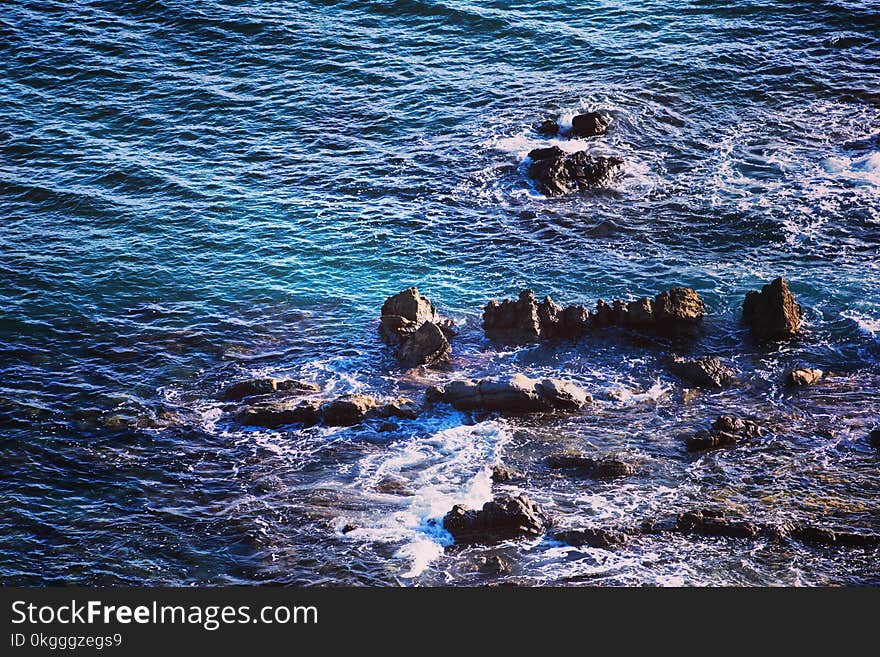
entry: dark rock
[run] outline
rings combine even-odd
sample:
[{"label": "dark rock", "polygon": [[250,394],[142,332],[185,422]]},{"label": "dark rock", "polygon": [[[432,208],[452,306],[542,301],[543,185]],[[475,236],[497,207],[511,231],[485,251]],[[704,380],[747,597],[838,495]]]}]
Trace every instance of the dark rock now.
[{"label": "dark rock", "polygon": [[682,288],[678,287],[656,295],[653,304],[653,315],[654,329],[659,332],[676,334],[694,332],[702,322],[705,314],[705,304],[696,291],[690,288]]},{"label": "dark rock", "polygon": [[746,294],[743,306],[743,320],[749,325],[752,336],[760,341],[791,339],[801,332],[802,309],[793,296],[785,279],[781,277],[762,287],[761,292],[751,291]]},{"label": "dark rock", "polygon": [[478,557],[477,562],[478,569],[482,572],[489,574],[506,574],[511,572],[511,569],[508,563],[499,556],[495,555],[487,556],[482,556]]},{"label": "dark rock", "polygon": [[404,419],[416,419],[422,410],[419,404],[409,398],[401,397],[389,402],[378,406],[370,410],[368,414],[372,417],[388,418],[393,417]]},{"label": "dark rock", "polygon": [[512,496],[502,495],[484,504],[481,510],[473,510],[457,504],[447,513],[443,520],[443,527],[460,543],[491,542],[523,535],[528,536],[538,536],[544,533],[545,529],[553,523],[540,507],[525,495]]},{"label": "dark rock", "polygon": [[491,471],[491,480],[496,483],[502,483],[523,478],[522,474],[514,469],[503,465],[493,465]]},{"label": "dark rock", "polygon": [[604,458],[598,461],[590,473],[590,476],[595,479],[611,479],[631,476],[637,473],[637,468],[631,464],[617,458],[610,457]]},{"label": "dark rock", "polygon": [[412,496],[413,494],[407,487],[409,482],[401,477],[391,476],[387,476],[377,483],[375,487],[376,491],[385,494],[403,496]]},{"label": "dark rock", "polygon": [[622,169],[624,161],[618,157],[593,156],[583,150],[551,157],[535,160],[529,165],[528,174],[535,182],[538,189],[547,196],[554,196],[607,186]]},{"label": "dark rock", "polygon": [[585,470],[590,471],[596,466],[596,459],[578,454],[567,454],[555,454],[548,456],[546,460],[547,466],[551,469],[564,469]]},{"label": "dark rock", "polygon": [[440,327],[432,322],[426,322],[397,349],[397,357],[405,367],[415,367],[421,365],[433,367],[444,367],[449,365],[451,354],[451,346]]},{"label": "dark rock", "polygon": [[871,430],[869,434],[869,440],[872,446],[880,448],[880,428],[876,428]]},{"label": "dark rock", "polygon": [[760,533],[760,529],[755,523],[748,521],[726,519],[723,512],[706,510],[684,512],[677,517],[676,528],[680,531],[698,533],[702,535],[738,538],[754,538]]},{"label": "dark rock", "polygon": [[537,341],[541,335],[537,304],[534,294],[531,290],[523,290],[516,301],[506,299],[500,302],[492,300],[485,306],[483,314],[483,328],[486,336],[492,339],[518,341]]},{"label": "dark rock", "polygon": [[560,127],[557,121],[549,119],[542,121],[534,127],[536,132],[542,135],[550,137],[557,136],[560,130]]},{"label": "dark rock", "polygon": [[590,112],[584,114],[576,115],[572,120],[572,128],[571,132],[572,136],[581,137],[589,137],[603,135],[607,130],[609,123],[607,118],[597,112]]},{"label": "dark rock", "polygon": [[814,385],[823,377],[824,373],[821,369],[811,368],[801,368],[790,371],[786,377],[786,384],[793,386],[805,386]]},{"label": "dark rock", "polygon": [[379,330],[380,336],[385,343],[393,346],[404,344],[418,329],[418,325],[416,322],[397,315],[385,315],[380,318]]},{"label": "dark rock", "polygon": [[247,397],[271,394],[278,392],[297,393],[306,394],[320,391],[320,387],[312,383],[268,377],[250,379],[237,382],[226,388],[222,393],[221,398],[225,401],[238,401]]},{"label": "dark rock", "polygon": [[368,396],[356,394],[349,394],[332,401],[322,404],[320,408],[324,424],[331,426],[352,426],[361,422],[367,418],[369,412],[378,406],[376,400]]},{"label": "dark rock", "polygon": [[246,426],[257,426],[269,428],[277,428],[281,426],[292,424],[300,424],[306,426],[312,426],[317,424],[321,421],[320,402],[314,401],[302,401],[297,404],[291,401],[278,400],[262,402],[239,409],[234,416],[239,423]]},{"label": "dark rock", "polygon": [[411,287],[386,299],[381,310],[381,316],[399,316],[416,323],[419,327],[423,322],[436,322],[439,318],[436,310],[429,300],[421,295],[416,287]]},{"label": "dark rock", "polygon": [[357,529],[357,526],[353,524],[349,523],[347,523],[342,527],[341,532],[341,533],[346,534],[351,532]]},{"label": "dark rock", "polygon": [[636,467],[616,457],[607,457],[598,460],[584,455],[563,453],[551,455],[545,460],[550,469],[576,470],[578,474],[585,474],[595,479],[610,479],[634,475],[637,471]]},{"label": "dark rock", "polygon": [[383,422],[378,426],[377,431],[380,433],[385,433],[397,431],[399,427],[396,423],[388,421],[389,422]]},{"label": "dark rock", "polygon": [[669,367],[672,372],[685,381],[695,386],[705,388],[723,388],[731,384],[735,378],[735,371],[722,363],[718,358],[709,356],[689,360],[672,354],[667,361]]},{"label": "dark rock", "polygon": [[533,161],[535,161],[564,156],[566,152],[554,145],[549,147],[534,149],[528,153],[528,157]]},{"label": "dark rock", "polygon": [[733,416],[721,415],[712,423],[712,430],[733,433],[746,438],[752,438],[761,436],[762,432],[760,425],[753,421]]},{"label": "dark rock", "polygon": [[451,320],[440,317],[435,308],[414,286],[387,299],[383,305],[379,326],[379,333],[384,342],[397,348],[396,354],[405,367],[415,367],[421,365],[436,367],[446,367],[449,363],[451,348],[449,341],[455,334],[454,325]]},{"label": "dark rock", "polygon": [[618,532],[605,529],[591,529],[556,531],[553,538],[562,542],[575,547],[584,546],[588,546],[596,548],[609,548],[626,543],[628,536],[622,532]]},{"label": "dark rock", "polygon": [[688,437],[685,443],[688,451],[700,451],[732,445],[746,439],[760,436],[762,431],[759,425],[753,421],[731,416],[719,416],[713,423],[710,430],[701,430]]},{"label": "dark rock", "polygon": [[464,379],[451,382],[443,387],[432,387],[426,393],[426,399],[430,402],[443,402],[448,403],[458,410],[474,410],[520,412],[529,412],[555,410],[575,410],[583,407],[592,401],[591,396],[580,388],[568,382],[554,379],[534,380],[519,374],[508,376],[484,379],[477,381]]}]

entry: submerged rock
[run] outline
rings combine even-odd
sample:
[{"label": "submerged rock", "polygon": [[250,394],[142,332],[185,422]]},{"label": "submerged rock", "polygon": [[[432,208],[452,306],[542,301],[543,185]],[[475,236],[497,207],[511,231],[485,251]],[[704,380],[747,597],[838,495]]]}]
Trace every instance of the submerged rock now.
[{"label": "submerged rock", "polygon": [[623,167],[624,161],[617,157],[593,156],[584,151],[566,153],[557,147],[546,149],[537,149],[528,155],[532,161],[528,168],[528,174],[535,182],[538,189],[547,196],[555,196],[608,186]]},{"label": "submerged rock", "polygon": [[427,298],[423,297],[414,286],[386,299],[382,307],[379,328],[380,336],[386,344],[397,347],[396,355],[404,366],[411,367],[422,365],[433,367],[443,367],[448,365],[451,353],[451,346],[448,341],[455,333],[453,324],[450,320],[442,318]]},{"label": "submerged rock", "polygon": [[869,434],[869,440],[871,444],[875,447],[880,448],[880,428],[876,428],[871,430]]},{"label": "submerged rock", "polygon": [[824,373],[821,369],[813,368],[801,368],[790,371],[786,377],[786,383],[791,386],[807,386],[816,384],[823,377]]},{"label": "submerged rock", "polygon": [[500,465],[494,465],[491,469],[491,480],[496,483],[503,483],[514,480],[520,479],[524,476],[520,472],[508,466]]},{"label": "submerged rock", "polygon": [[502,495],[484,504],[481,510],[468,509],[462,505],[456,505],[444,517],[443,526],[454,538],[456,542],[467,543],[479,543],[492,542],[518,536],[540,536],[552,523],[550,517],[534,502],[524,494],[516,496]]},{"label": "submerged rock", "polygon": [[749,325],[752,336],[757,340],[766,341],[791,339],[801,332],[802,309],[791,292],[785,279],[780,277],[764,286],[760,292],[750,291],[746,294],[743,306],[743,320]]},{"label": "submerged rock", "polygon": [[511,572],[511,566],[503,559],[497,555],[492,555],[490,556],[481,556],[477,558],[477,569],[484,573],[491,574],[506,574]]},{"label": "submerged rock", "polygon": [[547,459],[547,464],[550,469],[572,470],[579,474],[586,475],[595,479],[610,479],[631,476],[637,473],[637,468],[633,465],[616,457],[608,457],[597,459],[574,453],[551,454]]},{"label": "submerged rock", "polygon": [[557,136],[560,131],[560,127],[557,120],[547,119],[540,122],[534,126],[535,132],[544,136],[551,137]]},{"label": "submerged rock", "polygon": [[628,539],[627,535],[621,532],[606,529],[596,528],[590,528],[579,530],[568,530],[558,531],[554,533],[553,538],[559,541],[575,547],[586,546],[597,548],[609,548],[626,543]]},{"label": "submerged rock", "polygon": [[736,374],[733,369],[723,364],[717,357],[707,356],[696,359],[686,359],[673,355],[668,358],[667,362],[671,371],[686,382],[701,388],[723,388],[729,386],[735,379]]},{"label": "submerged rock", "polygon": [[313,426],[321,422],[320,401],[302,401],[298,403],[287,400],[274,400],[262,402],[239,409],[234,416],[239,423],[246,426],[256,426],[274,429],[285,425],[298,424],[305,426]]},{"label": "submerged rock", "polygon": [[761,531],[760,527],[754,523],[749,521],[727,519],[723,511],[703,510],[696,510],[679,514],[676,521],[676,527],[677,531],[693,532],[709,536],[717,536],[735,538],[755,538]]},{"label": "submerged rock", "polygon": [[713,423],[710,430],[701,430],[686,439],[685,443],[688,451],[701,451],[731,445],[746,439],[757,437],[762,434],[762,429],[758,424],[750,420],[732,416],[719,416]]},{"label": "submerged rock", "polygon": [[589,137],[603,135],[607,130],[609,123],[608,119],[598,112],[590,112],[574,116],[572,120],[572,124],[571,135],[577,137]]},{"label": "submerged rock", "polygon": [[234,383],[223,390],[221,397],[223,401],[239,401],[247,397],[271,394],[279,392],[307,394],[320,391],[320,387],[314,384],[300,381],[268,377],[248,379]]},{"label": "submerged rock", "polygon": [[592,402],[592,397],[586,392],[572,383],[555,379],[534,380],[520,374],[484,379],[476,381],[467,379],[454,381],[442,387],[437,386],[427,389],[426,398],[429,402],[443,402],[448,403],[458,410],[474,410],[520,412],[530,412],[556,410],[577,410]]}]

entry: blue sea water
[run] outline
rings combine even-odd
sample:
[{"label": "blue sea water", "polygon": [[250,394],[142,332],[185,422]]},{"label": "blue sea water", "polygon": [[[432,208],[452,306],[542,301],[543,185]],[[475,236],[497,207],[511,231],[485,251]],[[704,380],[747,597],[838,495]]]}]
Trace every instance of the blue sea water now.
[{"label": "blue sea water", "polygon": [[[880,421],[880,9],[874,2],[519,2],[469,1],[257,2],[26,2],[12,0],[0,10],[0,583],[34,585],[285,583],[301,585],[658,584],[860,584],[880,582],[877,551],[687,537],[641,537],[616,550],[565,547],[545,539],[457,550],[432,523],[455,503],[480,504],[492,495],[486,466],[501,460],[530,474],[516,486],[546,507],[563,527],[630,526],[663,513],[716,504],[751,518],[880,531],[880,456],[866,437]],[[253,375],[291,376],[319,383],[328,397],[348,391],[419,398],[426,386],[451,377],[513,372],[570,377],[595,394],[597,411],[565,418],[475,418],[439,408],[384,434],[374,427],[265,431],[234,426],[216,395],[226,383]],[[706,329],[690,352],[729,358],[742,378],[732,390],[691,395],[661,364],[671,345],[614,335],[499,352],[479,330],[482,305],[528,287],[566,304],[651,295],[676,285],[692,286],[708,303]],[[599,110],[612,118],[608,134],[587,146],[625,158],[625,174],[606,191],[546,199],[522,175],[527,151],[554,142],[531,131],[536,120]],[[384,298],[414,284],[460,326],[452,373],[402,372],[377,336],[376,321]],[[806,335],[794,344],[755,346],[739,322],[743,295],[784,274],[805,311]],[[766,418],[774,430],[755,444],[695,457],[684,452],[677,434],[701,428],[722,411]],[[542,465],[545,455],[567,449],[624,455],[648,473],[622,483],[554,478]],[[832,372],[822,385],[795,393],[781,385],[784,372],[798,364]],[[512,565],[509,574],[482,574],[477,559],[498,554]],[[409,495],[376,490],[391,476]]]}]

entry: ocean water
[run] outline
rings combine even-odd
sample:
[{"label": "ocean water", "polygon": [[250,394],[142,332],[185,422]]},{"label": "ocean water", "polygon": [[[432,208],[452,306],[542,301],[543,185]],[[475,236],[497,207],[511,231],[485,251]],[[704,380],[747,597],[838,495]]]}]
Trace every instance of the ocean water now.
[{"label": "ocean water", "polygon": [[[791,521],[880,532],[880,454],[866,439],[880,415],[880,9],[874,2],[726,1],[581,3],[411,0],[346,2],[8,1],[0,8],[0,584],[201,585],[276,583],[295,585],[815,585],[880,583],[877,550],[678,536],[641,537],[613,550],[566,547],[546,538],[459,549],[435,523],[454,503],[480,504],[500,491],[524,492],[543,505],[561,527],[626,526],[688,509],[714,505],[759,522]],[[327,397],[347,392],[420,398],[426,386],[454,377],[510,372],[568,377],[597,398],[595,410],[570,416],[474,417],[439,406],[387,433],[370,424],[348,429],[245,430],[231,422],[216,394],[231,381],[264,374],[319,382]],[[693,286],[706,301],[709,313],[701,339],[686,347],[611,333],[572,342],[499,350],[481,336],[481,306],[527,287],[567,304],[650,295],[677,285]],[[561,198],[543,198],[522,174],[528,150],[553,143],[530,130],[537,120],[597,109],[613,119],[605,138],[560,144],[623,156],[626,173],[607,190]],[[403,372],[377,337],[377,317],[384,298],[414,284],[459,325],[452,372]],[[805,311],[806,335],[797,343],[756,346],[738,321],[744,293],[784,274]],[[672,348],[730,359],[742,380],[733,389],[689,395],[660,363]],[[757,416],[772,428],[767,436],[737,448],[689,456],[677,434],[705,427],[720,412]],[[641,476],[610,482],[555,477],[544,465],[546,455],[567,449],[623,456],[641,467]],[[822,385],[793,393],[780,383],[795,364],[832,372]],[[487,467],[501,461],[528,473],[526,481],[492,487]],[[477,559],[497,554],[511,565],[509,574],[480,573]],[[387,477],[402,483],[407,496],[380,491]]]}]

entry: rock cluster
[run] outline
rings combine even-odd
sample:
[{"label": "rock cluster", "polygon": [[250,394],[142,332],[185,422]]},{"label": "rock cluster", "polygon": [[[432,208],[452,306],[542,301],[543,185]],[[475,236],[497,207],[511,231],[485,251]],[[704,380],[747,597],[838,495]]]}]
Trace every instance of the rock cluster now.
[{"label": "rock cluster", "polygon": [[657,295],[652,299],[647,297],[627,303],[617,300],[609,304],[600,300],[592,312],[584,306],[571,305],[563,309],[548,296],[538,303],[533,290],[522,290],[517,300],[505,299],[500,302],[493,300],[486,305],[483,312],[483,328],[487,338],[509,342],[532,342],[546,339],[579,337],[594,329],[615,326],[667,335],[692,335],[699,329],[705,314],[705,304],[692,288],[674,288]]},{"label": "rock cluster", "polygon": [[758,424],[750,420],[732,416],[719,416],[713,423],[709,430],[701,430],[686,438],[685,444],[688,451],[700,451],[732,445],[746,439],[758,437],[762,434],[762,429]]},{"label": "rock cluster", "polygon": [[786,377],[786,381],[788,385],[797,387],[813,385],[819,382],[825,373],[820,369],[814,368],[798,368],[788,373]]},{"label": "rock cluster", "polygon": [[585,151],[567,153],[555,145],[547,148],[535,149],[529,153],[528,176],[533,179],[539,191],[548,196],[555,196],[607,186],[623,168],[624,162],[620,157],[593,155]]},{"label": "rock cluster", "polygon": [[468,509],[462,505],[456,505],[443,517],[443,527],[460,543],[487,543],[519,536],[540,536],[552,524],[552,520],[538,505],[525,495],[502,495],[484,504],[481,510]]},{"label": "rock cluster", "polygon": [[289,399],[267,400],[243,407],[234,413],[234,419],[242,425],[272,428],[295,424],[307,427],[322,424],[329,426],[353,426],[368,419],[394,417],[412,419],[418,416],[420,409],[416,403],[406,398],[399,398],[390,402],[380,403],[373,397],[357,394],[349,394],[330,401],[305,400],[297,402]]},{"label": "rock cluster", "polygon": [[717,357],[707,356],[695,359],[686,359],[672,354],[667,360],[668,367],[673,373],[686,382],[696,387],[721,389],[728,386],[734,382],[736,375],[734,370],[720,361]]},{"label": "rock cluster", "polygon": [[426,391],[426,401],[447,403],[459,410],[475,410],[523,413],[542,411],[561,410],[574,411],[582,408],[592,402],[592,397],[582,389],[570,382],[557,379],[532,379],[520,374],[477,380],[466,379],[456,380],[442,386],[433,386]]},{"label": "rock cluster", "polygon": [[385,343],[396,347],[396,356],[405,367],[415,367],[421,365],[432,367],[444,367],[448,365],[451,357],[451,346],[449,341],[454,334],[454,327],[451,321],[440,316],[431,302],[420,294],[417,288],[411,287],[387,299],[382,307],[378,332]]},{"label": "rock cluster", "polygon": [[631,476],[637,473],[637,467],[621,459],[614,457],[607,457],[598,459],[578,454],[556,454],[548,457],[546,461],[549,469],[574,471],[578,474],[583,474],[595,479],[610,479]]}]

